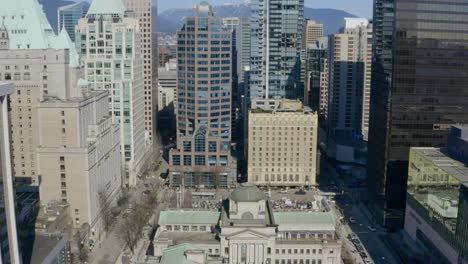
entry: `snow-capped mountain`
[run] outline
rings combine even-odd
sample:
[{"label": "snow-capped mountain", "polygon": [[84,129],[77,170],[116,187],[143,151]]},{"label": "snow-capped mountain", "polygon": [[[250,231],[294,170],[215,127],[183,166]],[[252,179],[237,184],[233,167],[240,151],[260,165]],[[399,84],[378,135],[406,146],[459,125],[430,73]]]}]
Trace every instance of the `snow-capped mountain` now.
[{"label": "snow-capped mountain", "polygon": [[[313,19],[319,23],[324,24],[324,34],[329,34],[337,32],[343,25],[344,17],[354,17],[356,16],[344,11],[335,9],[317,9],[305,7],[304,14],[305,18]],[[158,31],[170,34],[175,32],[182,27],[185,17],[194,16],[195,12],[194,8],[172,8],[174,9],[169,9],[159,14],[158,21]],[[244,3],[250,0],[244,0],[243,3],[237,3],[240,1],[232,0],[220,0],[215,2],[218,3],[222,2],[221,5],[214,6],[215,15],[221,17],[249,17],[251,13],[249,6]]]}]

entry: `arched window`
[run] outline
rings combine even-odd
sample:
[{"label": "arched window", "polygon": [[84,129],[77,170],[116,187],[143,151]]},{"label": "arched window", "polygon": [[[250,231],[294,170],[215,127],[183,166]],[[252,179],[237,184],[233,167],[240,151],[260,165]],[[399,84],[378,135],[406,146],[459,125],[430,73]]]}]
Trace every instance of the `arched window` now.
[{"label": "arched window", "polygon": [[205,141],[206,127],[204,126],[202,126],[196,134],[195,137],[195,152],[205,152]]}]

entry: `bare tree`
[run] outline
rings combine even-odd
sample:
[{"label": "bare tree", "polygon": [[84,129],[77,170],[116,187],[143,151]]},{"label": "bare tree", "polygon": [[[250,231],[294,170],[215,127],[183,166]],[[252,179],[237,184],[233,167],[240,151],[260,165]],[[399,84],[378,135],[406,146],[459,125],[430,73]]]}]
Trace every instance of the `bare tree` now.
[{"label": "bare tree", "polygon": [[89,250],[84,246],[80,246],[78,258],[80,262],[78,263],[84,263],[88,261],[89,257]]},{"label": "bare tree", "polygon": [[105,231],[108,232],[113,223],[114,218],[113,217],[107,195],[105,190],[101,189],[98,193],[98,197],[99,205],[101,213],[101,217],[103,225]]},{"label": "bare tree", "polygon": [[133,254],[138,240],[138,224],[132,221],[133,217],[128,217],[130,218],[125,219],[123,223],[121,225],[121,229],[119,233],[121,238],[125,243],[127,247],[131,250]]},{"label": "bare tree", "polygon": [[125,243],[133,254],[138,241],[143,235],[143,229],[147,224],[153,212],[156,207],[157,202],[157,198],[155,194],[149,194],[139,203],[135,204],[133,211],[131,212],[122,224],[120,232],[121,238]]},{"label": "bare tree", "polygon": [[122,190],[121,190],[119,198],[117,202],[117,205],[121,207],[127,204],[128,202],[129,197],[128,190],[126,188],[122,188]]}]

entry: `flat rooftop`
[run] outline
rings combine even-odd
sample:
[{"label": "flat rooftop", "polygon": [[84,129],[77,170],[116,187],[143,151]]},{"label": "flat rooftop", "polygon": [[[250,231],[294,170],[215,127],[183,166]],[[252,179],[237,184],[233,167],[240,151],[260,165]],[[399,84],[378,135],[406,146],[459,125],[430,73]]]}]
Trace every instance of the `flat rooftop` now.
[{"label": "flat rooftop", "polygon": [[462,185],[468,186],[468,168],[462,163],[454,159],[453,159],[443,152],[438,148],[411,148],[416,152],[423,156],[428,160],[434,164],[434,166],[438,167],[447,173],[453,176],[459,180]]},{"label": "flat rooftop", "polygon": [[313,113],[309,106],[304,106],[302,102],[297,100],[280,99],[274,100],[275,99],[269,100],[262,100],[254,100],[252,103],[251,113],[285,113],[283,112],[290,113]]},{"label": "flat rooftop", "polygon": [[188,231],[186,232],[182,231],[178,232],[172,231],[163,231],[165,232],[161,232],[158,236],[153,239],[156,241],[164,241],[171,240],[176,244],[187,243],[185,242],[192,243],[218,243],[220,242],[216,239],[215,234],[207,232],[192,232]]},{"label": "flat rooftop", "polygon": [[[31,263],[42,263],[50,256],[56,256],[64,246],[68,239],[68,235],[52,236],[41,234],[37,234],[34,239],[31,259]],[[49,262],[44,262],[47,263]]]}]

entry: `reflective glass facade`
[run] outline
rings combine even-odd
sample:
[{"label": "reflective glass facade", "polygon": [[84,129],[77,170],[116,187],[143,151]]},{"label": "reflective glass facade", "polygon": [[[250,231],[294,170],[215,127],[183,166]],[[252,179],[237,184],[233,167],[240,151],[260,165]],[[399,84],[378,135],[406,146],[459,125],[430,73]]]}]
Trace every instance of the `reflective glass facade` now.
[{"label": "reflective glass facade", "polygon": [[294,99],[302,97],[302,84],[300,79],[302,36],[304,20],[304,0],[251,0],[252,17],[251,24],[252,29],[251,56],[250,95],[251,99],[258,98],[285,98]]},{"label": "reflective glass facade", "polygon": [[[222,22],[222,18],[214,17],[212,7],[206,4],[200,4],[197,8],[197,16],[185,19],[185,25],[177,33],[177,99],[177,149],[171,150],[170,155],[171,184],[175,186],[184,185],[192,187],[202,185],[206,187],[214,187],[231,185],[235,178],[236,163],[232,159],[227,163],[221,163],[221,157],[230,155],[230,149],[220,147],[224,145],[230,146],[231,140],[231,115],[233,68],[233,58],[232,31],[225,28]],[[179,158],[183,156],[183,164]]]},{"label": "reflective glass facade", "polygon": [[371,199],[376,202],[376,218],[387,226],[401,226],[405,202],[406,180],[409,151],[409,147],[442,147],[446,145],[449,125],[468,122],[468,89],[466,85],[468,81],[468,15],[468,2],[458,0],[430,1],[414,0],[376,0],[374,8],[374,35],[369,142],[368,183]]},{"label": "reflective glass facade", "polygon": [[[411,148],[410,155],[408,174],[407,206],[411,209],[407,215],[408,219],[405,225],[411,235],[413,227],[407,227],[408,223],[416,223],[417,229],[422,233],[415,236],[429,249],[433,247],[437,242],[434,235],[429,232],[422,222],[430,226],[431,231],[432,230],[457,252],[458,256],[453,257],[452,261],[449,252],[442,252],[433,256],[434,263],[454,263],[456,259],[465,257],[468,262],[468,168],[461,163],[449,157],[439,149],[435,148]],[[426,237],[431,239],[424,239]],[[436,244],[435,247],[439,248]]]},{"label": "reflective glass facade", "polygon": [[65,29],[73,42],[75,42],[75,27],[78,23],[79,19],[83,18],[86,14],[89,7],[89,4],[85,1],[65,6],[58,8],[58,32],[63,28]]}]

